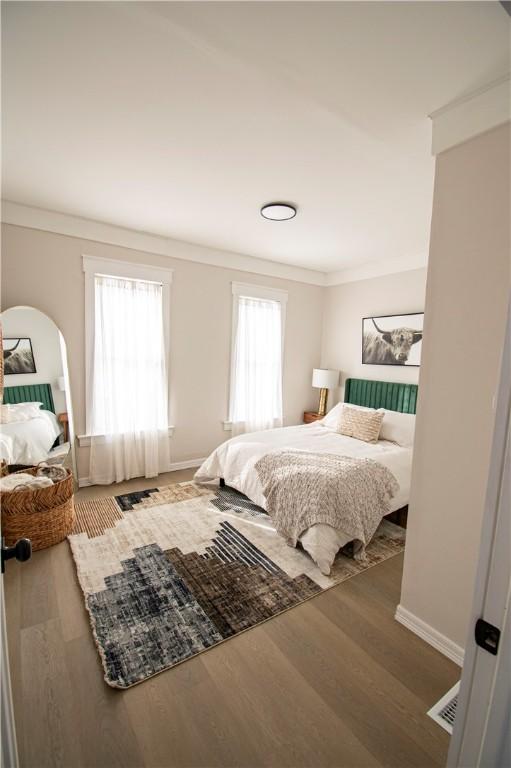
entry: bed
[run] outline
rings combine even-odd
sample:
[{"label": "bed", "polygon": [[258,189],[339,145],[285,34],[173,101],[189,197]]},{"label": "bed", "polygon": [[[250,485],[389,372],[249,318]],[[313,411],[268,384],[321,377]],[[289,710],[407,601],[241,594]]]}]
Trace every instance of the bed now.
[{"label": "bed", "polygon": [[0,459],[6,462],[10,467],[32,466],[48,458],[50,452],[62,433],[62,429],[56,417],[51,385],[44,383],[40,384],[8,387],[3,388],[2,422],[0,426]]},{"label": "bed", "polygon": [[[196,473],[195,480],[200,483],[220,481],[242,493],[263,509],[267,510],[267,502],[258,468],[262,459],[275,452],[307,452],[324,455],[326,464],[330,457],[349,457],[364,459],[371,459],[389,470],[397,482],[398,487],[389,502],[387,512],[392,513],[403,508],[408,504],[413,448],[413,431],[410,440],[403,440],[401,445],[392,439],[380,439],[374,445],[339,434],[332,427],[335,408],[322,420],[309,424],[240,435],[223,443],[209,456]],[[416,410],[418,389],[416,385],[350,378],[346,382],[344,403],[357,407],[383,409],[389,413],[409,414],[411,423]],[[350,539],[342,528],[324,524],[315,524],[300,533],[299,542],[315,561],[323,572],[327,574],[338,551],[349,543]],[[389,423],[393,420],[389,414]]]}]

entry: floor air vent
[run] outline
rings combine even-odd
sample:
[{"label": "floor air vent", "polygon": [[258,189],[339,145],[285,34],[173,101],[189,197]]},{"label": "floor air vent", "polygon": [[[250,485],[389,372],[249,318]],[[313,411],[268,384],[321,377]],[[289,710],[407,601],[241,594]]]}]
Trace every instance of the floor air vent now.
[{"label": "floor air vent", "polygon": [[429,710],[427,714],[450,734],[452,734],[456,712],[460,683],[458,682]]}]

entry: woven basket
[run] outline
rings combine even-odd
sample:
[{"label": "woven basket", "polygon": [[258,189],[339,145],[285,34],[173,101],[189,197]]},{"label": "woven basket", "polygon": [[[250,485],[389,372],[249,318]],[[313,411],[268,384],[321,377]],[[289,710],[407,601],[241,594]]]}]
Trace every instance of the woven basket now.
[{"label": "woven basket", "polygon": [[[47,487],[5,492],[1,494],[1,512],[2,534],[8,546],[12,546],[19,538],[27,538],[31,540],[33,550],[40,550],[51,546],[65,539],[72,530],[74,519],[73,477],[69,470],[66,478]],[[35,476],[38,468],[21,470]]]}]

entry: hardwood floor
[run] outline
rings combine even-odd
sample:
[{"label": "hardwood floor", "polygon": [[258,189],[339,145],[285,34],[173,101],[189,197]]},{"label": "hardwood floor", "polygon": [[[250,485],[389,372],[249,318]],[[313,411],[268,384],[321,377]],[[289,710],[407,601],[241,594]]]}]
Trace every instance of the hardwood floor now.
[{"label": "hardwood floor", "polygon": [[[449,736],[424,713],[460,676],[459,668],[392,619],[400,594],[402,556],[397,556],[281,615],[127,691],[111,690],[104,681],[68,544],[64,543],[35,554],[29,563],[9,562],[5,576],[6,607],[14,702],[21,768],[130,768],[356,768],[364,766],[444,766]],[[88,488],[78,491],[79,500],[149,487],[147,480],[137,480],[111,488]],[[159,485],[190,478],[191,471],[182,471],[157,480]]]}]

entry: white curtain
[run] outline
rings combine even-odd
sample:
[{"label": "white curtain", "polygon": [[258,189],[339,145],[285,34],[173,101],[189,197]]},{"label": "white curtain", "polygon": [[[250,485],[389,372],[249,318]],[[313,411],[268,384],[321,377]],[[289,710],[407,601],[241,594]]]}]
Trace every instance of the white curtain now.
[{"label": "white curtain", "polygon": [[280,302],[277,301],[237,296],[236,331],[234,343],[231,378],[230,401],[230,417],[233,435],[282,426],[282,311]]},{"label": "white curtain", "polygon": [[93,484],[108,484],[139,476],[152,477],[169,469],[168,408],[168,392],[163,324],[163,304],[162,285],[157,283],[95,275],[94,345],[92,375],[90,429],[91,433],[90,478]]}]

